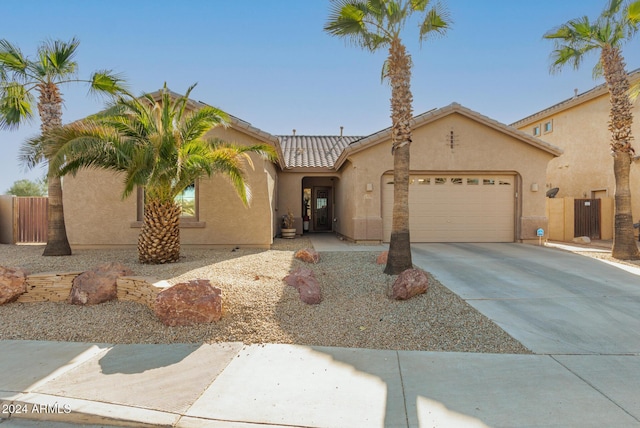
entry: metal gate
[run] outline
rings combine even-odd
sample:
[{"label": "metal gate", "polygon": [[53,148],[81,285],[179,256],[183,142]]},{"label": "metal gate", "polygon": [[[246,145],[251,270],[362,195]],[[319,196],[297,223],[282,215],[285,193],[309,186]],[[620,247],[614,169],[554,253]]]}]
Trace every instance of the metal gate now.
[{"label": "metal gate", "polygon": [[14,243],[47,243],[47,221],[48,197],[16,197],[14,200]]},{"label": "metal gate", "polygon": [[586,236],[592,239],[601,239],[600,226],[600,216],[601,210],[600,199],[575,199],[574,204],[574,237]]}]

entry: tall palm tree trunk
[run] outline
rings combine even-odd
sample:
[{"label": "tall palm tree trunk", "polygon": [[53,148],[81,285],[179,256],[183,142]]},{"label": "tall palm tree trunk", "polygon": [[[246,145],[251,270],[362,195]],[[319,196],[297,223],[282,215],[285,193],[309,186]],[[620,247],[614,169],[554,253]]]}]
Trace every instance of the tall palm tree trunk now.
[{"label": "tall palm tree trunk", "polygon": [[[66,228],[64,220],[63,199],[62,182],[60,177],[48,177],[48,201],[47,242],[43,254],[45,256],[63,256],[72,254],[66,232]],[[43,134],[62,125],[62,100],[59,89],[54,83],[41,83],[38,86],[39,95],[38,108],[41,121],[41,130]]]},{"label": "tall palm tree trunk", "polygon": [[144,212],[144,221],[142,229],[138,239],[138,254],[140,263],[155,264],[160,264],[178,261],[180,256],[180,239],[179,228],[181,211],[179,206],[172,202],[163,202],[151,200],[145,203]]},{"label": "tall palm tree trunk", "polygon": [[409,218],[409,184],[411,129],[412,109],[412,95],[410,87],[411,73],[411,62],[410,57],[400,39],[396,38],[390,43],[388,60],[389,78],[392,90],[391,104],[392,132],[392,150],[394,158],[394,199],[391,237],[387,264],[384,271],[386,274],[395,275],[413,267],[410,243]]},{"label": "tall palm tree trunk", "polygon": [[612,252],[612,256],[619,259],[630,260],[640,259],[640,254],[634,237],[630,182],[630,168],[632,156],[634,152],[631,144],[633,139],[631,131],[632,119],[632,106],[628,96],[629,84],[624,62],[619,49],[611,46],[607,46],[602,49],[601,57],[606,81],[609,89],[611,105],[609,128],[611,135],[611,148],[614,156],[615,198],[615,229]]}]

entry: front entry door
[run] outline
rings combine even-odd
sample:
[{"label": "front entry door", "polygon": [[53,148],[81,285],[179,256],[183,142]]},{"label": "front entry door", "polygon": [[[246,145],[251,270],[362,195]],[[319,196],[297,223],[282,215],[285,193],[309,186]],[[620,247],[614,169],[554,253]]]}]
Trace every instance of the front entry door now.
[{"label": "front entry door", "polygon": [[313,208],[313,221],[314,231],[332,231],[332,217],[331,194],[331,187],[314,187]]}]

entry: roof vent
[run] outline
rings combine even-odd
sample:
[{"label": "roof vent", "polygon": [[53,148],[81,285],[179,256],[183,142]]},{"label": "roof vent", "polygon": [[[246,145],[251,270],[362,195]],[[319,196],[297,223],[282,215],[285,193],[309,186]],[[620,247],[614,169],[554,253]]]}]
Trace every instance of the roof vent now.
[{"label": "roof vent", "polygon": [[293,136],[297,135],[296,134],[296,129],[293,129],[292,132]]},{"label": "roof vent", "polygon": [[343,132],[344,126],[340,126],[340,137],[341,137],[343,136]]},{"label": "roof vent", "polygon": [[574,91],[574,98],[577,98],[578,94],[578,88],[575,88]]}]

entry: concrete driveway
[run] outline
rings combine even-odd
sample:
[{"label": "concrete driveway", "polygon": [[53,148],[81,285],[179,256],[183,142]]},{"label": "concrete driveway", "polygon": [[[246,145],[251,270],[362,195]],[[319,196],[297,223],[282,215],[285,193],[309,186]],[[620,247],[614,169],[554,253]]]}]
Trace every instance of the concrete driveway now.
[{"label": "concrete driveway", "polygon": [[432,274],[446,286],[534,352],[538,354],[576,354],[625,355],[640,354],[640,276],[595,259],[551,248],[520,244],[478,243],[447,244],[412,244],[413,263]]}]

